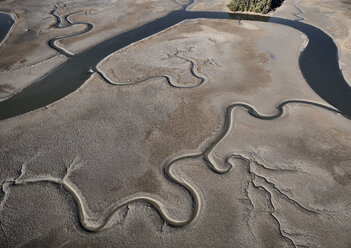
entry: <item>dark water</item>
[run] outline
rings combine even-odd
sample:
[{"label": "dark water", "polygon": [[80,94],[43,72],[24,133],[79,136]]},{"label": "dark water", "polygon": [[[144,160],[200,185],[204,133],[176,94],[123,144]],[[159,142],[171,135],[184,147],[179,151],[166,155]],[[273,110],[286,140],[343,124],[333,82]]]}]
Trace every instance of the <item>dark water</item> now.
[{"label": "dark water", "polygon": [[15,22],[14,18],[10,15],[9,14],[0,12],[0,42],[4,39],[11,28],[12,26]]},{"label": "dark water", "polygon": [[319,96],[339,110],[346,116],[351,117],[351,88],[344,78],[339,66],[339,61],[337,48],[331,37],[316,27],[300,22],[278,18],[271,18],[269,22],[277,23],[292,27],[304,33],[308,36],[309,42],[304,51],[300,54],[299,61],[300,69],[305,79],[309,85]]},{"label": "dark water", "polygon": [[337,49],[332,39],[326,34],[319,29],[304,23],[280,18],[238,14],[230,14],[223,12],[194,12],[186,11],[184,7],[182,10],[174,11],[163,17],[121,34],[120,34],[68,59],[65,63],[16,95],[7,100],[0,102],[0,120],[12,117],[43,107],[60,99],[73,92],[81,86],[90,76],[89,70],[97,65],[104,58],[114,52],[134,42],[138,41],[172,26],[184,20],[189,19],[203,18],[210,19],[238,19],[265,22],[270,22],[288,26],[298,30],[306,34],[309,39],[309,43],[305,50],[301,53],[299,60],[300,69],[310,87],[326,101],[341,111],[344,115],[351,116],[351,89],[345,81],[339,68],[338,61]]}]

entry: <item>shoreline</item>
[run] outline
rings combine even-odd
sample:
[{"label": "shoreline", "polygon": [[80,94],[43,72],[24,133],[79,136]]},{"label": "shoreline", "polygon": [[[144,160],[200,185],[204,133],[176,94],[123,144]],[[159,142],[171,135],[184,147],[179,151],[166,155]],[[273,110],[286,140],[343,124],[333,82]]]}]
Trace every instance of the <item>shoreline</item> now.
[{"label": "shoreline", "polygon": [[[331,37],[337,46],[338,50],[338,57],[340,68],[345,79],[349,86],[351,87],[351,45],[347,52],[343,47],[347,41],[340,37],[340,33],[337,33],[336,30],[341,30],[348,26],[343,23],[337,23],[336,20],[338,19],[336,14],[330,15],[326,9],[329,3],[326,0],[325,6],[319,6],[313,2],[310,2],[302,0],[285,0],[282,6],[274,12],[277,17],[287,18],[288,20],[292,16],[296,17],[298,21],[300,21],[314,26],[320,29]],[[337,3],[337,0],[333,8],[328,9],[330,10],[339,11],[335,13],[343,11]],[[310,15],[314,7],[320,11],[319,16]],[[347,30],[343,30],[343,33],[349,33],[349,42],[351,42],[351,29]],[[338,18],[345,18],[347,17],[342,15]],[[340,5],[346,7],[345,11],[347,11],[347,5]],[[351,7],[348,8],[351,12]],[[303,14],[303,17],[299,16]]]},{"label": "shoreline", "polygon": [[[322,29],[291,18],[221,11],[226,1],[197,0],[191,8],[180,10],[175,3],[194,1],[186,0],[118,0],[118,4],[85,0],[81,2],[59,2],[57,13],[48,2],[28,0],[21,5],[5,0],[4,4],[9,3],[19,19],[18,27],[0,52],[4,65],[22,57],[29,60],[8,68],[20,70],[0,74],[1,82],[17,82],[17,87],[42,73],[47,73],[8,100],[0,102],[0,242],[6,247],[128,247],[217,247],[223,245],[230,247],[328,247],[347,246],[351,240],[347,234],[351,227],[351,213],[347,210],[351,203],[351,118],[327,102],[336,98],[337,105],[351,103],[351,93],[345,88],[335,40]],[[69,21],[91,23],[98,28],[88,34],[56,42],[75,55],[68,57],[48,46],[49,39],[83,30],[84,26],[58,30],[53,26],[66,26]],[[116,34],[109,40],[100,32],[103,27],[110,33]],[[81,13],[65,19],[69,14],[82,9]],[[49,61],[44,59],[48,53],[55,53]],[[27,53],[29,44],[39,44]],[[82,51],[75,53],[72,46]],[[113,22],[116,27],[105,26]],[[66,61],[55,67],[60,60]]]},{"label": "shoreline", "polygon": [[[91,74],[90,70],[95,68],[104,58],[123,48],[141,40],[149,37],[188,19],[197,19],[202,18],[209,19],[237,19],[235,18],[254,20],[251,15],[235,14],[233,18],[233,14],[225,12],[196,12],[181,10],[176,10],[165,16],[123,33],[119,34],[112,38],[104,41],[74,56],[50,72],[30,86],[24,89],[19,93],[8,99],[0,102],[0,108],[3,112],[0,119],[5,119],[37,109],[59,100],[63,97],[73,92],[82,85]],[[309,42],[307,46],[300,55],[299,61],[301,70],[307,82],[317,94],[327,102],[340,110],[346,115],[351,116],[351,106],[346,103],[351,100],[348,94],[351,90],[345,86],[345,81],[340,70],[337,54],[334,54],[336,47],[332,39],[325,33],[312,25],[284,18],[255,15],[259,22],[265,22],[288,26],[304,33],[308,36]],[[328,47],[328,55],[328,59],[321,55],[321,49],[324,49]],[[328,86],[334,81],[332,89]],[[67,70],[71,71],[67,75]],[[66,77],[62,79],[62,74]],[[17,109],[16,106],[22,106]],[[321,69],[317,66],[322,66]],[[337,84],[335,88],[335,81]]]}]

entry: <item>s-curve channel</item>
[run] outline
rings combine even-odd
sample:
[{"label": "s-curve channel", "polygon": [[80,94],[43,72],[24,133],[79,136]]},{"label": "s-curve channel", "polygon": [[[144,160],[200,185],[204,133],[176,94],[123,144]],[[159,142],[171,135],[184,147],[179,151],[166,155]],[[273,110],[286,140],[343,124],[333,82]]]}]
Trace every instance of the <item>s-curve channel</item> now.
[{"label": "s-curve channel", "polygon": [[74,55],[61,65],[31,85],[9,99],[0,102],[0,120],[7,119],[48,105],[68,95],[76,90],[90,77],[93,70],[99,62],[109,55],[131,44],[139,41],[160,32],[185,20],[201,18],[206,19],[226,19],[224,20],[236,19],[274,23],[291,27],[302,32],[308,37],[309,41],[307,46],[300,55],[299,60],[299,64],[301,71],[307,82],[310,86],[319,96],[339,110],[346,116],[351,116],[351,88],[345,80],[339,66],[337,48],[331,37],[319,29],[313,26],[302,22],[275,17],[261,16],[245,14],[237,14],[222,12],[208,12],[204,11],[198,12],[185,10],[188,5],[184,5],[182,9],[174,11],[165,16],[115,36],[96,45],[78,54]]}]

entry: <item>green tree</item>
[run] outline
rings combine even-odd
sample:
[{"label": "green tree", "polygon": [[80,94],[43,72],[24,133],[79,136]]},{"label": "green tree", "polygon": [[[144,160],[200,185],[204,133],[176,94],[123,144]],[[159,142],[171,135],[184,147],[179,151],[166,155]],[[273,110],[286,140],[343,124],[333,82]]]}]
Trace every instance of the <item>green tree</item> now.
[{"label": "green tree", "polygon": [[284,0],[233,0],[228,4],[228,8],[232,11],[247,11],[252,12],[261,13],[265,14],[272,10],[273,10],[281,5]]}]

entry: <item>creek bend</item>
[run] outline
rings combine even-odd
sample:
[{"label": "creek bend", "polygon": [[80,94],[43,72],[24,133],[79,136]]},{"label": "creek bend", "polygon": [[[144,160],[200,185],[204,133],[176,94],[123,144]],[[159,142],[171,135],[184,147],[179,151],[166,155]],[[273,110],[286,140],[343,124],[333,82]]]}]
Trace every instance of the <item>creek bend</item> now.
[{"label": "creek bend", "polygon": [[34,83],[17,94],[6,100],[0,102],[0,120],[7,119],[48,105],[68,95],[78,89],[89,78],[99,62],[109,55],[131,44],[146,38],[162,31],[179,23],[184,20],[201,18],[205,19],[246,20],[273,23],[288,26],[302,32],[308,37],[309,41],[308,45],[301,53],[299,59],[299,64],[301,72],[309,85],[319,96],[339,110],[343,115],[351,117],[351,88],[345,80],[339,66],[337,48],[331,37],[319,29],[311,25],[297,21],[274,17],[221,12],[191,11],[186,10],[187,4],[182,9],[174,11],[165,16],[115,36],[71,57],[61,65]]}]

